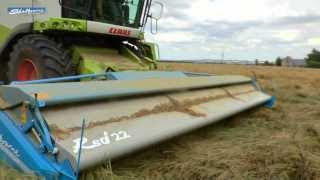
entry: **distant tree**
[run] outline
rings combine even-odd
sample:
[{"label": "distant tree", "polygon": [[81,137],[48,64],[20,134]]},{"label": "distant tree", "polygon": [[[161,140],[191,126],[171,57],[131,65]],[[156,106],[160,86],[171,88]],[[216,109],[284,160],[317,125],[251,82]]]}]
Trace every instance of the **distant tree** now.
[{"label": "distant tree", "polygon": [[267,59],[265,62],[264,60],[264,65],[268,66],[271,65],[269,61]]},{"label": "distant tree", "polygon": [[282,66],[282,59],[279,57],[278,57],[275,62],[276,66]]},{"label": "distant tree", "polygon": [[313,49],[311,53],[307,55],[307,59],[306,57],[305,59],[307,63],[308,67],[316,68],[320,68],[320,51],[316,50],[318,49]]},{"label": "distant tree", "polygon": [[259,65],[259,60],[257,59],[255,59],[255,65]]}]

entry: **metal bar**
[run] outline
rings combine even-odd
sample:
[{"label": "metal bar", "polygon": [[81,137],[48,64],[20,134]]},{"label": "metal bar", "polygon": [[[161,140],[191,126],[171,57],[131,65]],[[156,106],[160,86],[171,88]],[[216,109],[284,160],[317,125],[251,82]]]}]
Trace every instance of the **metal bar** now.
[{"label": "metal bar", "polygon": [[193,76],[209,76],[209,74],[200,73],[180,72],[171,72],[157,71],[141,72],[137,72],[126,71],[122,72],[110,72],[98,74],[89,74],[73,76],[62,77],[46,79],[27,81],[14,81],[9,85],[19,85],[34,84],[55,83],[61,82],[72,81],[80,80],[86,78],[91,78],[95,79],[99,77],[104,77],[111,80],[121,80],[142,79],[155,77],[157,78],[164,77],[181,77],[186,76],[189,74]]},{"label": "metal bar", "polygon": [[[13,88],[17,88],[26,94],[32,94],[36,92],[44,96],[41,100],[45,102],[46,106],[49,106],[66,103],[86,102],[119,97],[126,97],[140,95],[144,95],[168,92],[188,90],[203,88],[210,88],[222,86],[229,86],[238,84],[251,83],[251,79],[243,76],[212,76],[208,77],[198,77],[176,78],[167,78],[163,79],[159,78],[139,80],[113,81],[101,82],[103,81],[80,83],[81,82],[69,83],[57,83],[53,86],[49,84],[24,85],[11,87]],[[5,92],[9,93],[12,91],[9,87]]]},{"label": "metal bar", "polygon": [[81,157],[82,149],[83,140],[85,125],[85,119],[83,119],[82,123],[81,132],[80,141],[80,145],[78,155],[77,168],[76,175],[77,179],[79,178],[80,170]]},{"label": "metal bar", "polygon": [[184,74],[186,74],[188,76],[216,76],[216,74],[201,73],[191,72],[184,72]]},{"label": "metal bar", "polygon": [[[57,149],[54,144],[51,138],[50,132],[47,125],[45,120],[44,120],[42,115],[39,109],[38,104],[38,96],[39,95],[35,94],[35,107],[32,108],[30,112],[33,114],[34,118],[34,126],[36,130],[39,134],[40,135],[41,143],[42,144],[44,149],[43,148],[44,153],[47,149],[50,153],[54,154],[57,153]],[[42,146],[40,147],[41,149],[42,147]]]},{"label": "metal bar", "polygon": [[101,76],[105,76],[105,78],[108,74],[109,73],[105,73],[101,74],[91,74],[83,75],[71,76],[55,78],[45,79],[38,80],[26,81],[14,81],[9,85],[18,85],[35,84],[54,83],[61,82],[69,81],[73,81],[82,79],[87,78],[96,78]]}]

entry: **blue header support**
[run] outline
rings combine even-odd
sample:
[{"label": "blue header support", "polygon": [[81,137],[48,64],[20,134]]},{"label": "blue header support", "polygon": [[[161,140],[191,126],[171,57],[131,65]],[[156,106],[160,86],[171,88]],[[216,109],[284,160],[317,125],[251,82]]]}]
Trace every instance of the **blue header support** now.
[{"label": "blue header support", "polygon": [[85,119],[83,119],[81,129],[80,145],[78,155],[77,169],[76,174],[77,180],[79,177],[80,171],[81,155],[82,151],[83,139],[85,127]]}]

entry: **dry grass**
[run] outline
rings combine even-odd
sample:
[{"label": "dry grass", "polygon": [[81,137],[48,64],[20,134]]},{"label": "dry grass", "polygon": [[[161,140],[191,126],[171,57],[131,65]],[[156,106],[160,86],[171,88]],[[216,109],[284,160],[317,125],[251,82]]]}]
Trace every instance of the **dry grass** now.
[{"label": "dry grass", "polygon": [[0,180],[14,180],[18,179],[19,180],[36,180],[41,178],[36,177],[33,175],[31,175],[23,174],[19,172],[14,169],[9,168],[4,164],[1,162],[0,163]]},{"label": "dry grass", "polygon": [[179,70],[210,73],[215,74],[240,74],[256,77],[263,88],[270,94],[276,95],[278,99],[275,109],[258,108],[243,113],[219,123],[177,138],[163,144],[154,146],[146,150],[115,162],[111,166],[108,162],[82,173],[81,179],[158,179],[168,180],[175,179],[190,179],[194,180],[209,179],[262,179],[269,180],[276,179],[313,180],[320,179],[320,81],[320,70],[308,69],[294,69],[232,65],[203,65],[181,64],[161,64],[161,69],[170,70]]}]

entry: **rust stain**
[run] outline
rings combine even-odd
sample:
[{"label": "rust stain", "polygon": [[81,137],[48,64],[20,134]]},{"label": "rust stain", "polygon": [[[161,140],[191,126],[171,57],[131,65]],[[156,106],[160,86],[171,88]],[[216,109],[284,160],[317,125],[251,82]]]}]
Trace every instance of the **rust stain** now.
[{"label": "rust stain", "polygon": [[[233,95],[228,89],[224,88],[221,89],[225,91],[226,94],[227,92],[228,96],[239,101],[245,102],[246,101],[242,99],[235,96],[240,95],[238,94]],[[252,89],[251,91],[253,91]]]},{"label": "rust stain", "polygon": [[56,125],[50,125],[50,129],[52,134],[53,134],[55,138],[62,140],[68,138],[72,133],[73,132],[81,130],[81,128],[77,127],[64,129],[60,128]]},{"label": "rust stain", "polygon": [[[96,122],[92,122],[87,125],[85,129],[91,129],[96,127],[105,125],[139,118],[144,117],[150,115],[159,114],[167,112],[180,112],[195,117],[204,117],[208,115],[199,109],[195,107],[195,106],[213,101],[226,98],[230,98],[242,101],[245,101],[236,97],[238,95],[251,93],[257,90],[252,90],[244,92],[233,94],[226,90],[226,95],[208,96],[199,98],[191,99],[187,99],[183,101],[179,101],[169,96],[165,96],[169,99],[169,103],[160,104],[151,109],[143,109],[131,115],[127,116],[114,117],[107,120]],[[66,129],[62,129],[55,125],[51,125],[50,128],[55,137],[61,140],[65,139],[70,136],[73,132],[81,130],[81,127],[75,127]]]},{"label": "rust stain", "polygon": [[50,125],[50,129],[52,134],[53,134],[55,138],[62,140],[67,138],[69,135],[70,137],[71,131],[67,129],[62,129],[60,128],[56,125]]}]

